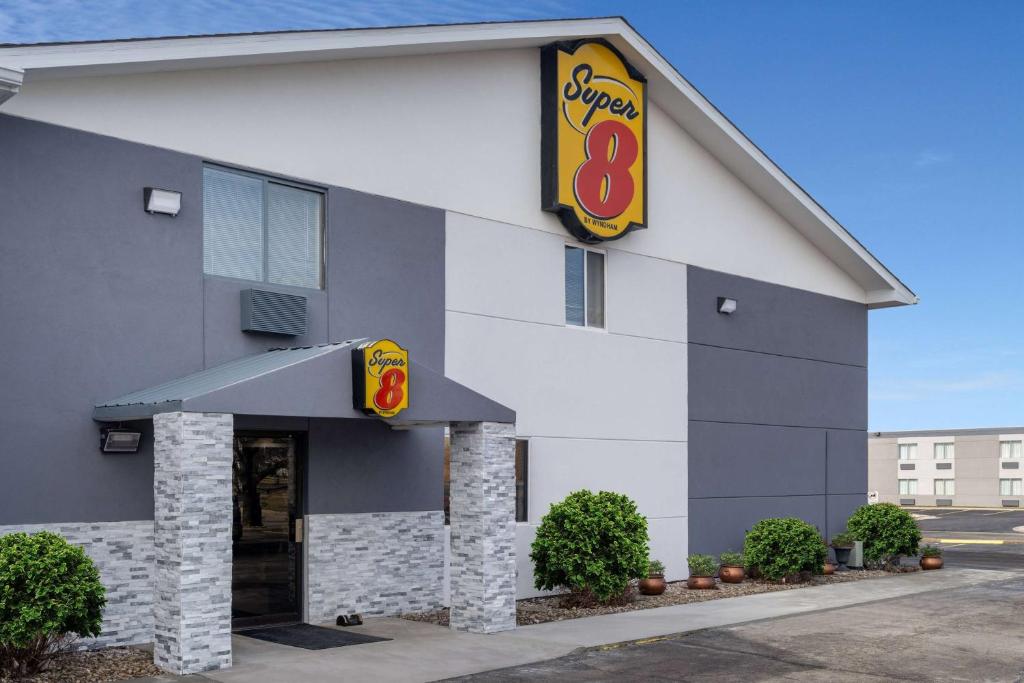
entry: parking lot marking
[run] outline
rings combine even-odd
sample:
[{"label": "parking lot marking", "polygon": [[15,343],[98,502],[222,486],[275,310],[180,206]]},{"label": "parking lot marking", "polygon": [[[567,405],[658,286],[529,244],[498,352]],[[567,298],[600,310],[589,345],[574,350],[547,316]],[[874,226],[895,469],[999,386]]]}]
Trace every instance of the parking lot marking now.
[{"label": "parking lot marking", "polygon": [[938,542],[946,544],[946,543],[955,544],[969,544],[992,545],[1004,545],[1004,540],[982,539],[943,539],[939,538]]}]

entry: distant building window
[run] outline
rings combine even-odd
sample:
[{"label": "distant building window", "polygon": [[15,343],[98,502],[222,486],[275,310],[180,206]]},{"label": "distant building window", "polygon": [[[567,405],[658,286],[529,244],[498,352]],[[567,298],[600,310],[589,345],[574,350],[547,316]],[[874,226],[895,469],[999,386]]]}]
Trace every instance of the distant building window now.
[{"label": "distant building window", "polygon": [[265,177],[207,166],[204,170],[203,209],[203,260],[205,273],[268,283],[320,289],[322,282],[324,197],[321,192]]},{"label": "distant building window", "polygon": [[934,482],[934,495],[939,496],[953,496],[955,490],[954,479],[936,479]]},{"label": "distant building window", "polygon": [[605,253],[594,250],[570,246],[565,246],[565,312],[567,325],[601,328],[605,328]]},{"label": "distant building window", "polygon": [[917,489],[918,479],[899,479],[899,495],[917,495]]},{"label": "distant building window", "polygon": [[946,460],[953,459],[954,455],[954,443],[936,443],[934,446],[934,459],[939,460]]},{"label": "distant building window", "polygon": [[1000,457],[1003,459],[1022,459],[1022,441],[1002,441],[1000,444]]},{"label": "distant building window", "polygon": [[916,459],[917,455],[917,444],[899,444],[899,460],[907,460]]},{"label": "distant building window", "polygon": [[1000,479],[1000,495],[1005,496],[1017,496],[1024,495],[1022,491],[1022,479]]},{"label": "distant building window", "polygon": [[[528,461],[529,441],[525,439],[517,439],[515,443],[515,484],[516,522],[528,522]],[[451,477],[450,473],[451,453],[451,441],[449,428],[445,428],[444,437],[443,498],[444,521],[445,525],[450,525],[450,493]]]}]

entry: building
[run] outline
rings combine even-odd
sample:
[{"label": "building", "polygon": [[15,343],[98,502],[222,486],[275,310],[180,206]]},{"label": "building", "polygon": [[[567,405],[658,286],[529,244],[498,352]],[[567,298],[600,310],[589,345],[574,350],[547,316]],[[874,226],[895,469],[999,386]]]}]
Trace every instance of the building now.
[{"label": "building", "polygon": [[[534,594],[528,554],[535,527],[551,503],[582,487],[626,492],[648,518],[652,550],[673,580],[686,577],[686,554],[741,547],[745,530],[764,516],[799,515],[830,535],[866,497],[867,317],[869,309],[915,303],[916,296],[718,111],[622,19],[605,19],[302,32],[2,47],[0,126],[0,282],[6,394],[0,442],[11,487],[0,503],[0,530],[53,528],[83,544],[99,564],[111,593],[102,643],[155,641],[157,663],[173,671],[229,666],[231,621],[293,618],[318,623],[342,613],[389,614],[450,603],[455,627],[487,632],[514,626],[514,598]],[[382,350],[390,379],[371,373],[364,340],[396,343]]]},{"label": "building", "polygon": [[1022,444],[1024,440],[1024,427],[889,432],[871,433],[869,441],[869,490],[877,500],[911,506],[1001,507],[1019,507],[1024,499],[1022,460]]}]

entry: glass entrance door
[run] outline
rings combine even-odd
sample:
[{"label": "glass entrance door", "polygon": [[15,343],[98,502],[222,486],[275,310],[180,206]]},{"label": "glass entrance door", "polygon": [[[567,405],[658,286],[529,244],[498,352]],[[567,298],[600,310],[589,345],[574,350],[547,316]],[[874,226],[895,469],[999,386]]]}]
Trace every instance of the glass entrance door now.
[{"label": "glass entrance door", "polygon": [[295,436],[279,434],[236,434],[234,441],[233,484],[233,560],[232,613],[234,627],[241,627],[273,622],[300,620],[301,572],[301,487],[299,442]]}]

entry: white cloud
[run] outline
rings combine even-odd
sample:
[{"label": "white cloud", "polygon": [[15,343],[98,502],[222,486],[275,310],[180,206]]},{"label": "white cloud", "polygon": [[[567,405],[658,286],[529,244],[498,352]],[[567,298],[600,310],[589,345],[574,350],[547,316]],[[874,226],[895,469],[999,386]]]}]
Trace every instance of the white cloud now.
[{"label": "white cloud", "polygon": [[1016,373],[996,372],[990,372],[953,378],[897,378],[878,381],[877,386],[869,389],[869,401],[921,401],[931,399],[941,395],[1002,391],[1024,388],[1024,384]]},{"label": "white cloud", "polygon": [[917,155],[913,162],[914,167],[922,168],[952,162],[952,154],[933,150],[924,150]]}]

